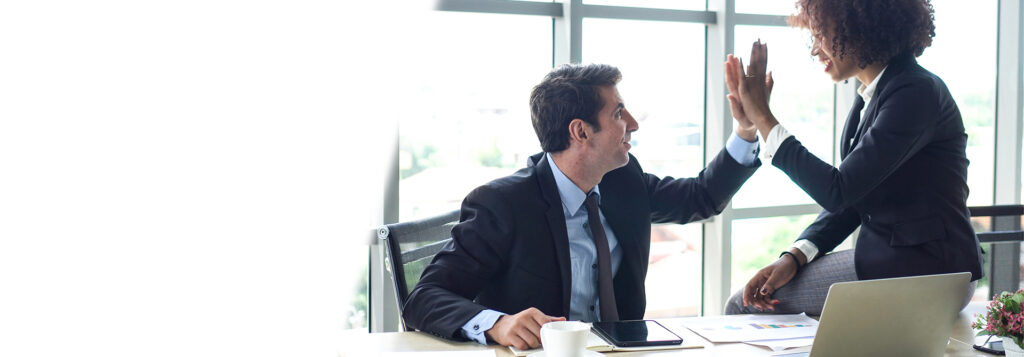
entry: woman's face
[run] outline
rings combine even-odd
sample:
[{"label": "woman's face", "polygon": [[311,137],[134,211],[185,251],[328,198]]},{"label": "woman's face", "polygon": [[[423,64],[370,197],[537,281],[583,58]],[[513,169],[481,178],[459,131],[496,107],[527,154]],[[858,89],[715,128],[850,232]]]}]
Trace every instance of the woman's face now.
[{"label": "woman's face", "polygon": [[834,82],[837,82],[848,79],[854,76],[861,70],[856,64],[853,56],[849,51],[841,58],[834,55],[831,48],[832,44],[831,39],[824,35],[823,36],[821,30],[811,29],[813,39],[811,55],[817,57],[819,61],[824,65],[824,71],[829,74]]}]

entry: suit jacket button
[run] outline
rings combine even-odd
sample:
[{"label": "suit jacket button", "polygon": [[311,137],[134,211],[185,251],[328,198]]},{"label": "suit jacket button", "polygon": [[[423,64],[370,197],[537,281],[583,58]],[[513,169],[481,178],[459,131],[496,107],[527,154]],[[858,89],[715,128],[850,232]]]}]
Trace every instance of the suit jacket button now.
[{"label": "suit jacket button", "polygon": [[867,222],[871,222],[872,217],[871,216],[870,214],[866,214],[865,217]]}]

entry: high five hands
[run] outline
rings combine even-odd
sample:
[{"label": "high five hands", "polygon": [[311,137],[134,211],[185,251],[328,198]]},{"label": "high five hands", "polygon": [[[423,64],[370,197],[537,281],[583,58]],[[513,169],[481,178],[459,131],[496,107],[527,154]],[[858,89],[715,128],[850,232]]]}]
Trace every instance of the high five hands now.
[{"label": "high five hands", "polygon": [[778,123],[772,114],[768,103],[774,83],[771,73],[766,73],[767,55],[767,45],[762,43],[758,40],[752,45],[749,65],[744,69],[742,61],[730,54],[725,64],[725,74],[726,82],[729,92],[727,96],[734,117],[738,121],[737,133],[744,137],[741,131],[759,131],[762,137],[766,137],[772,128]]}]

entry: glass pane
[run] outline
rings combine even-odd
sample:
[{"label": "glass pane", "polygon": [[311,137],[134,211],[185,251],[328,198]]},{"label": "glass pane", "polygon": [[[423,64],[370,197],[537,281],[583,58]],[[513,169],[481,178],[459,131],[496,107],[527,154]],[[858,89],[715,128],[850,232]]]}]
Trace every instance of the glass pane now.
[{"label": "glass pane", "polygon": [[963,1],[951,0],[934,0],[936,34],[932,44],[919,59],[920,64],[940,77],[948,86],[960,110],[968,137],[967,155],[970,162],[968,167],[969,205],[989,205],[993,203],[995,90],[996,78],[996,49],[998,12],[996,0]]},{"label": "glass pane", "polygon": [[793,216],[735,220],[732,224],[732,266],[731,291],[734,292],[743,287],[753,276],[759,270],[777,259],[782,251],[786,250],[796,240],[806,227],[812,223],[817,214]]},{"label": "glass pane", "polygon": [[626,20],[584,19],[583,60],[588,63],[604,63],[617,66],[624,76],[618,87],[626,106],[639,122],[639,130],[634,133],[631,152],[638,158],[645,171],[661,176],[685,177],[697,175],[703,166],[702,142],[704,94],[704,25],[666,22],[647,22]]},{"label": "glass pane", "polygon": [[736,12],[739,13],[763,14],[782,15],[790,15],[796,12],[795,4],[796,0],[736,0],[735,3]]},{"label": "glass pane", "polygon": [[[627,107],[640,123],[640,128],[633,136],[632,153],[638,158],[645,171],[661,176],[687,177],[696,175],[703,167],[702,143],[704,92],[704,26],[700,24],[597,19],[584,19],[583,60],[589,63],[605,63],[617,66],[623,72],[623,79],[618,87]],[[701,291],[700,287],[701,277],[702,227],[698,224],[682,225],[656,225],[652,227],[651,259],[646,284],[648,300],[646,317],[659,317],[697,315],[700,307]]]},{"label": "glass pane", "polygon": [[690,10],[697,10],[702,11],[706,9],[706,0],[583,0],[584,3],[590,5],[605,5],[620,6],[635,7],[656,8],[667,9]]},{"label": "glass pane", "polygon": [[400,97],[393,108],[381,109],[400,111],[400,220],[404,221],[431,216],[459,208],[460,202],[470,190],[495,178],[510,174],[525,164],[527,156],[541,151],[531,125],[528,102],[530,91],[550,69],[552,58],[551,18],[527,16],[461,13],[434,11],[424,14],[408,33],[417,39],[407,41],[410,64],[425,69],[414,78],[405,78],[394,85],[413,87],[411,95]]},{"label": "glass pane", "polygon": [[[771,108],[781,124],[800,141],[810,152],[826,162],[833,163],[834,129],[834,84],[810,55],[810,50],[807,45],[809,36],[805,31],[787,27],[736,26],[735,54],[745,59],[749,57],[751,43],[759,38],[769,45],[769,58],[768,69],[773,72],[775,84],[771,98]],[[812,199],[797,186],[781,171],[773,167],[767,162],[763,162],[763,167],[756,172],[739,191],[733,201],[734,208],[814,203]]]},{"label": "glass pane", "polygon": [[701,301],[702,224],[691,223],[684,225],[652,225],[650,260],[646,280],[647,305],[645,318],[654,318],[684,316],[697,316],[700,311]]}]

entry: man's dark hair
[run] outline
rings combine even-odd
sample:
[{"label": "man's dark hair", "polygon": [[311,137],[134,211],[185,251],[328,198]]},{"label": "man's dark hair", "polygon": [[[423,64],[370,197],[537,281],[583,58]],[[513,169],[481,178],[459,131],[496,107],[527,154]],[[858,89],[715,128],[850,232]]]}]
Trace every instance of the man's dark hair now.
[{"label": "man's dark hair", "polygon": [[597,115],[605,104],[600,95],[600,87],[616,85],[621,79],[621,73],[616,67],[603,64],[568,64],[557,67],[546,75],[541,83],[534,87],[530,99],[532,123],[541,145],[543,151],[553,153],[565,150],[569,145],[569,123],[574,119],[580,119],[594,126],[596,130],[600,130]]}]

